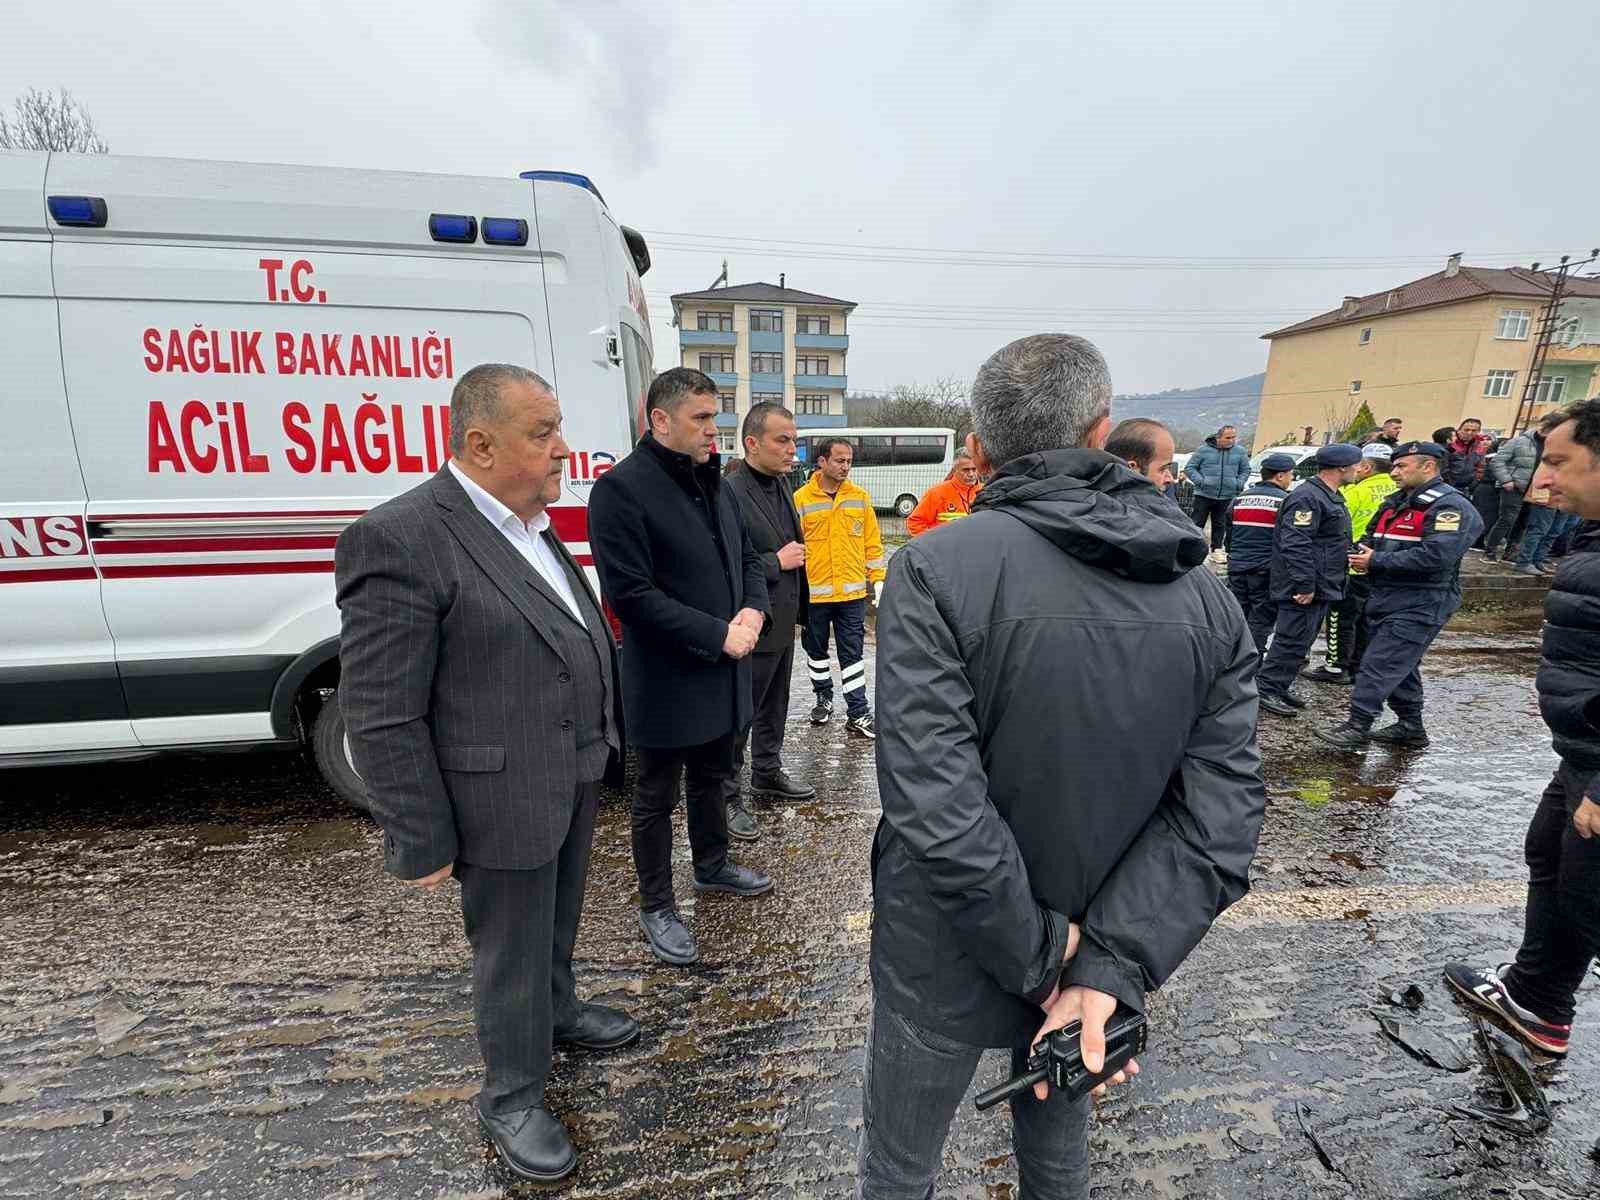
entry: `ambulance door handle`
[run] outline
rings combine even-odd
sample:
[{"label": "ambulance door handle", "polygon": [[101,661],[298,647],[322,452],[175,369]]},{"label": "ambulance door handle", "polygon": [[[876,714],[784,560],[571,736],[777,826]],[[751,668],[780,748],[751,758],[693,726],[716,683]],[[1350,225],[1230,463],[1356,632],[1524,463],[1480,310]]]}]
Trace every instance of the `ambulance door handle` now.
[{"label": "ambulance door handle", "polygon": [[606,355],[612,365],[622,365],[622,359],[619,334],[608,332],[606,336]]},{"label": "ambulance door handle", "polygon": [[613,366],[622,365],[620,334],[615,330],[603,327],[590,331],[592,341],[594,361],[603,365],[608,363]]}]

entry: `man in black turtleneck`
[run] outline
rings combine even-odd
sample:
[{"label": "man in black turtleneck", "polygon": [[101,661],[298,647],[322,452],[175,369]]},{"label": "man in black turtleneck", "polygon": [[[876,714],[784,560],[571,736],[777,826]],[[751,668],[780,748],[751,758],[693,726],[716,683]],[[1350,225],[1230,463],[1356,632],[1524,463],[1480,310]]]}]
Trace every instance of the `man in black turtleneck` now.
[{"label": "man in black turtleneck", "polygon": [[695,890],[754,897],[771,889],[769,877],[729,861],[724,786],[732,771],[734,738],[749,726],[752,711],[750,657],[769,622],[768,594],[761,561],[752,546],[733,498],[723,487],[715,448],[719,390],[708,376],[689,368],[674,368],[657,376],[646,397],[650,430],[629,455],[595,484],[589,504],[589,533],[603,592],[623,627],[622,688],[627,739],[637,752],[638,776],[632,819],[633,852],[642,896],[640,922],[656,958],[681,966],[698,960],[696,942],[676,909],[671,870],[672,820],[680,778],[684,778]]},{"label": "man in black turtleneck", "polygon": [[789,478],[795,459],[797,428],[792,412],[778,403],[752,404],[741,427],[746,469],[731,475],[726,485],[737,499],[748,535],[761,560],[770,601],[771,621],[752,654],[753,728],[741,733],[735,744],[735,772],[727,784],[729,834],[747,840],[757,837],[755,817],[744,803],[738,773],[744,762],[746,742],[752,742],[751,795],[793,801],[810,799],[816,794],[811,786],[792,780],[783,768],[781,754],[789,703],[795,630],[805,622],[808,603],[804,543]]}]

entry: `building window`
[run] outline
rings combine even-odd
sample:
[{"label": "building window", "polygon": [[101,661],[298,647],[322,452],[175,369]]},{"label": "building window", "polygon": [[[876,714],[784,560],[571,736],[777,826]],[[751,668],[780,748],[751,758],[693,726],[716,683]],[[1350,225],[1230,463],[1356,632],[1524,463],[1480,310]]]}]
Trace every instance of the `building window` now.
[{"label": "building window", "polygon": [[803,334],[820,334],[825,335],[830,333],[830,318],[826,316],[815,316],[799,315],[797,319],[797,332]]},{"label": "building window", "polygon": [[1484,397],[1497,398],[1507,397],[1511,394],[1513,381],[1516,375],[1516,371],[1500,370],[1493,370],[1488,372],[1483,393]]},{"label": "building window", "polygon": [[899,435],[894,438],[894,465],[935,465],[942,464],[945,456],[947,436],[942,434],[927,435]]},{"label": "building window", "polygon": [[1526,340],[1529,334],[1531,311],[1526,309],[1503,309],[1500,313],[1496,329],[1496,337],[1500,339],[1515,340]]},{"label": "building window", "polygon": [[697,318],[697,329],[703,331],[731,332],[733,328],[733,315],[731,311],[699,311]]},{"label": "building window", "polygon": [[802,394],[796,396],[796,413],[803,415],[827,415],[830,410],[830,398],[826,395]]},{"label": "building window", "polygon": [[829,359],[826,355],[813,357],[809,356],[798,356],[796,360],[796,374],[824,376],[830,374]]},{"label": "building window", "polygon": [[1360,332],[1358,344],[1364,346],[1370,343],[1372,336],[1372,327],[1364,327]]},{"label": "building window", "polygon": [[708,373],[732,373],[734,369],[733,354],[700,354],[698,358],[699,370]]},{"label": "building window", "polygon": [[1350,382],[1350,394],[1358,394],[1362,389],[1362,382],[1359,378]]},{"label": "building window", "polygon": [[750,357],[750,369],[752,373],[777,374],[783,374],[783,355],[779,353],[752,353]]},{"label": "building window", "polygon": [[729,433],[718,433],[717,438],[717,447],[720,455],[731,455],[736,453],[738,442],[736,435]]},{"label": "building window", "polygon": [[721,413],[731,414],[736,412],[736,394],[728,392],[719,392],[720,408]]},{"label": "building window", "polygon": [[1566,376],[1555,376],[1541,377],[1536,385],[1535,394],[1535,403],[1540,404],[1561,405],[1567,380]]},{"label": "building window", "polygon": [[783,314],[781,309],[773,310],[752,308],[749,313],[751,332],[781,332],[783,328]]}]

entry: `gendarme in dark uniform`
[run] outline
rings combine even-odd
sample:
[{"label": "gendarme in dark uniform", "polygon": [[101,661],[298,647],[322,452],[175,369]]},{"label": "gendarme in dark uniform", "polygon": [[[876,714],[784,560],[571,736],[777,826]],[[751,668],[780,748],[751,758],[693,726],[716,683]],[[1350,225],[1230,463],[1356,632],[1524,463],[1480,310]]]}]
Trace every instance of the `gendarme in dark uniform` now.
[{"label": "gendarme in dark uniform", "polygon": [[[1483,522],[1470,499],[1438,477],[1447,451],[1435,442],[1403,442],[1393,453],[1392,474],[1401,488],[1384,502],[1361,544],[1372,549],[1365,567],[1373,582],[1366,610],[1369,639],[1354,686],[1347,722],[1330,731],[1315,731],[1320,740],[1340,748],[1357,749],[1370,739],[1417,747],[1428,742],[1421,720],[1424,695],[1419,666],[1429,645],[1460,604],[1459,564],[1482,530]],[[1386,701],[1399,720],[1374,734],[1369,732]]]},{"label": "gendarme in dark uniform", "polygon": [[1351,519],[1338,485],[1348,480],[1362,455],[1359,447],[1336,442],[1321,448],[1316,455],[1318,473],[1290,492],[1281,505],[1275,528],[1270,591],[1277,608],[1273,639],[1257,678],[1261,709],[1282,716],[1293,716],[1306,703],[1289,691],[1331,603],[1344,595],[1351,542]]},{"label": "gendarme in dark uniform", "polygon": [[1278,514],[1288,492],[1279,479],[1280,473],[1292,471],[1296,464],[1292,456],[1282,453],[1267,454],[1260,462],[1261,481],[1236,499],[1231,510],[1231,548],[1229,552],[1227,582],[1243,611],[1258,652],[1264,653],[1276,622],[1277,606],[1271,596],[1270,575]]}]

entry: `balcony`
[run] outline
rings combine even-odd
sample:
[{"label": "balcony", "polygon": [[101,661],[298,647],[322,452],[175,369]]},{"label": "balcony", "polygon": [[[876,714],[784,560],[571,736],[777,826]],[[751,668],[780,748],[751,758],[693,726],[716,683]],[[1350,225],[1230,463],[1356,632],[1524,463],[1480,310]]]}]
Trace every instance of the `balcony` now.
[{"label": "balcony", "polygon": [[843,414],[806,414],[802,413],[796,415],[795,420],[797,428],[844,428],[847,423],[847,417]]},{"label": "balcony", "polygon": [[752,352],[783,352],[785,348],[784,331],[751,331],[748,336],[749,340],[749,347]]},{"label": "balcony", "polygon": [[844,334],[824,334],[798,333],[794,337],[796,349],[818,349],[843,351],[848,349],[849,337]]},{"label": "balcony", "polygon": [[795,387],[797,391],[826,390],[845,390],[847,386],[847,375],[795,375]]},{"label": "balcony", "polygon": [[723,412],[717,412],[715,420],[717,429],[737,429],[741,420],[737,413]]},{"label": "balcony", "polygon": [[711,371],[706,373],[711,380],[720,387],[731,391],[737,388],[738,377],[736,373]]},{"label": "balcony", "polygon": [[785,390],[785,379],[783,373],[756,373],[752,372],[750,376],[750,389],[752,393],[777,393],[782,394]]},{"label": "balcony", "polygon": [[735,346],[737,341],[737,333],[731,330],[726,331],[687,329],[680,329],[680,346]]}]

